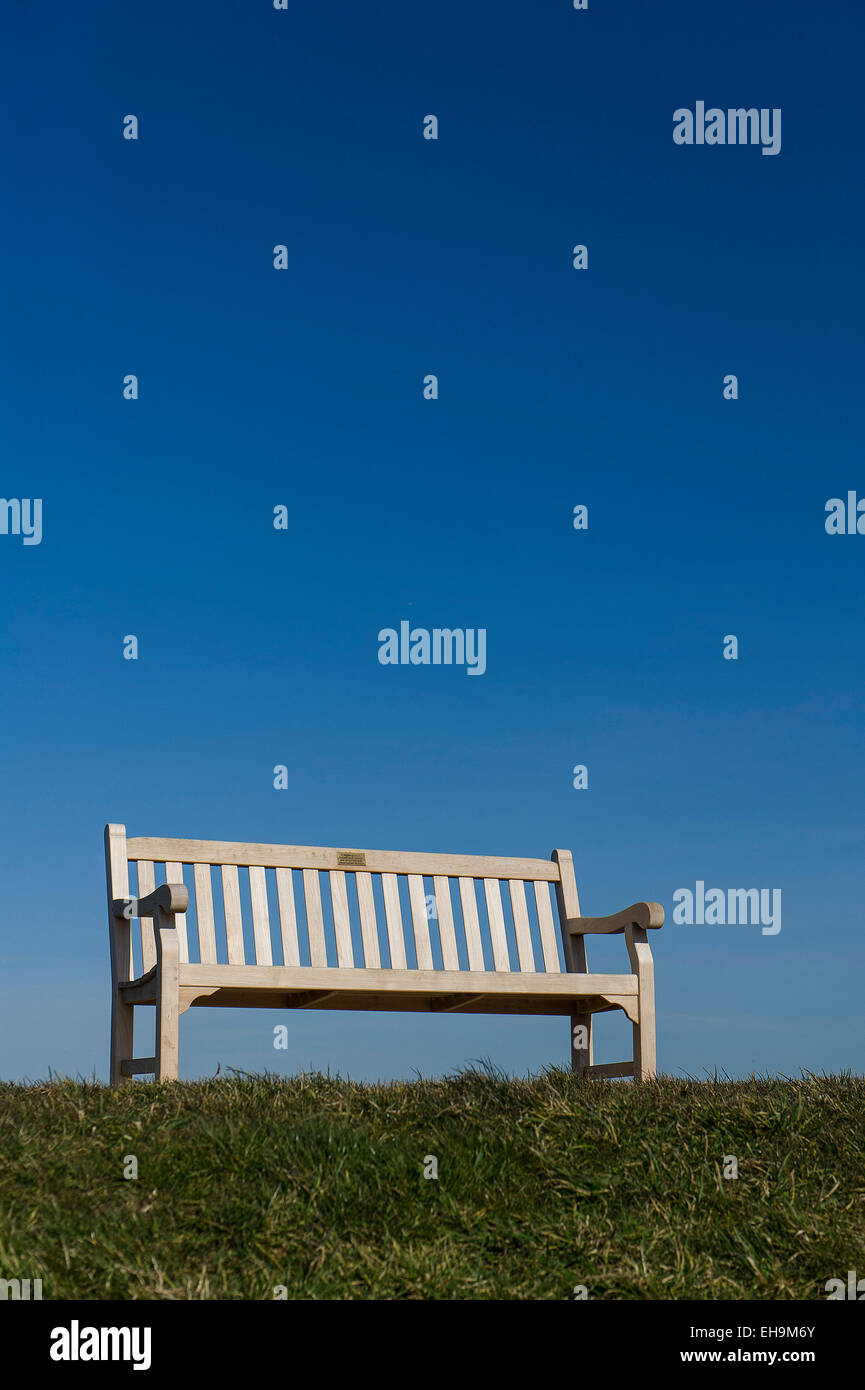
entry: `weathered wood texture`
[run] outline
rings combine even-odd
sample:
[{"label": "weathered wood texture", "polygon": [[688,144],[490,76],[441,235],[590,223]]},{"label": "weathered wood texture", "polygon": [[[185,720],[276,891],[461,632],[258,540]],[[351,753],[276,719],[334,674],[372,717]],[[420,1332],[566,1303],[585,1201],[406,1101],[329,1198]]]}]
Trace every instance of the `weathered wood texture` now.
[{"label": "weathered wood texture", "polygon": [[[178,1017],[188,1006],[419,1009],[450,1012],[569,1013],[573,1067],[589,1075],[650,1077],[655,1070],[653,968],[646,932],[664,921],[659,905],[641,902],[609,918],[581,918],[572,859],[568,851],[555,851],[550,860],[305,847],[126,836],[124,826],[106,828],[112,979],[111,1082],[116,1085],[150,1069],[165,1080],[177,1076]],[[613,1008],[623,1008],[634,1025],[634,1063],[593,1065],[592,1015]],[[632,969],[622,975],[590,974],[584,940],[586,934],[624,932]],[[132,1008],[141,1003],[157,1004],[156,1058],[132,1057]],[[129,864],[137,866],[137,898],[129,893]],[[137,938],[142,967],[135,964]]]}]

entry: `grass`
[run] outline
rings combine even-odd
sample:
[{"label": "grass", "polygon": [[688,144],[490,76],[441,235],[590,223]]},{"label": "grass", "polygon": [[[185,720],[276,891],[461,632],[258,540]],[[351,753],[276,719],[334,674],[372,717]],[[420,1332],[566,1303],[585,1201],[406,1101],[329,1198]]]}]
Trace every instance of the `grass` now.
[{"label": "grass", "polygon": [[[42,1278],[44,1299],[271,1299],[280,1284],[291,1299],[571,1299],[580,1284],[591,1299],[825,1299],[825,1282],[865,1264],[865,1079],[846,1076],[736,1082],[662,1079],[644,1086],[588,1081],[553,1069],[534,1080],[510,1080],[487,1071],[470,1071],[441,1080],[367,1086],[320,1075],[247,1077],[160,1085],[137,1082],[115,1093],[96,1083],[0,1084],[0,1278]],[[738,1157],[738,1179],[723,1177],[724,1155]],[[427,1155],[438,1157],[438,1180],[423,1177]],[[123,1178],[126,1155],[138,1160],[137,1180]]]}]

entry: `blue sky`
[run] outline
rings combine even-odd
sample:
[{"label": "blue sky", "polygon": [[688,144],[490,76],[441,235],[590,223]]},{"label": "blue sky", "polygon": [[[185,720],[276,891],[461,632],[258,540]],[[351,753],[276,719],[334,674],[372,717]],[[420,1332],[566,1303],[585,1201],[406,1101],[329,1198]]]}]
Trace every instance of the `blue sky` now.
[{"label": "blue sky", "polygon": [[[863,237],[860,65],[865,19],[856,4],[610,5],[443,3],[435,7],[171,3],[26,6],[17,0],[5,12],[9,212],[4,222],[3,496],[43,499],[43,543],[1,534],[3,759],[0,936],[0,1076],[107,1073],[109,978],[101,828],[110,819],[139,834],[535,856],[573,849],[583,912],[601,915],[644,897],[664,903],[668,923],[655,936],[660,1068],[678,1074],[862,1070],[863,537],[825,534],[825,501],[865,487],[861,448]],[[441,1073],[483,1056],[518,1074],[567,1057],[563,1020],[198,1010],[181,1020],[181,1073],[329,1067],[362,1078]],[[487,671],[379,665],[377,633],[405,618],[418,625],[487,629]],[[673,110],[696,104],[782,109],[782,151],[673,144]],[[673,892],[695,885],[782,889],[783,930],[673,924]],[[629,1024],[609,1014],[598,1022],[597,1060],[628,1056]],[[624,942],[589,943],[590,965],[626,969]],[[140,1011],[137,1052],[150,1053],[149,1011]],[[289,1024],[289,1051],[272,1051],[273,1023]],[[121,138],[125,114],[139,116],[139,140]],[[439,400],[422,399],[425,374],[438,374]],[[574,764],[588,765],[589,790],[573,790]],[[139,400],[122,399],[125,374],[139,376]],[[290,269],[273,270],[274,245],[288,245]],[[589,506],[589,530],[573,530],[574,505]],[[439,116],[439,140],[421,138],[426,114]],[[738,375],[739,400],[722,399],[725,374]],[[571,268],[576,243],[588,246],[589,270]],[[739,636],[739,661],[721,657],[728,633]],[[138,662],[121,657],[128,633],[141,642]],[[288,766],[288,789],[273,790],[274,765]],[[289,507],[288,530],[272,529],[277,504]]]}]

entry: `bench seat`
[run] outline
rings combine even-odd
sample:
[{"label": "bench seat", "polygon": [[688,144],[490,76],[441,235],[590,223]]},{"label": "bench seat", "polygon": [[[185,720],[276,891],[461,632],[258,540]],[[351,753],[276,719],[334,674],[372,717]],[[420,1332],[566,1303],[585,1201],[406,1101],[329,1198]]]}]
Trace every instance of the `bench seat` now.
[{"label": "bench seat", "polygon": [[[282,1008],[312,1008],[571,1015],[576,999],[593,1012],[622,1007],[634,1023],[638,1021],[638,983],[636,975],[593,974],[589,975],[491,972],[443,971],[181,964],[178,968],[179,1013],[194,1006]],[[124,999],[140,1004],[156,1004],[157,974],[155,967],[139,980],[120,984]]]}]

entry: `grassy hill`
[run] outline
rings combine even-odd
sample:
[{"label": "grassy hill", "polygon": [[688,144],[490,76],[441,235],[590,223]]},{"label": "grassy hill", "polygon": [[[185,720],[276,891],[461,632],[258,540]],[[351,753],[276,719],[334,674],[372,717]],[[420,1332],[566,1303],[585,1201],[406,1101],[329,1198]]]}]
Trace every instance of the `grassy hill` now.
[{"label": "grassy hill", "polygon": [[[825,1283],[865,1260],[865,1079],[851,1077],[739,1082],[660,1080],[647,1086],[582,1080],[559,1070],[525,1082],[471,1071],[444,1080],[367,1086],[313,1074],[295,1078],[243,1077],[159,1086],[138,1082],[114,1094],[100,1085],[65,1081],[26,1086],[0,1083],[0,1278],[42,1278],[44,1298],[271,1299],[282,1284],[289,1298],[568,1299],[584,1284],[590,1299],[825,1299]],[[723,1177],[725,1155],[738,1158],[738,1179]],[[123,1178],[127,1155],[138,1159],[138,1179]],[[426,1156],[437,1158],[438,1179],[424,1177]]]}]

